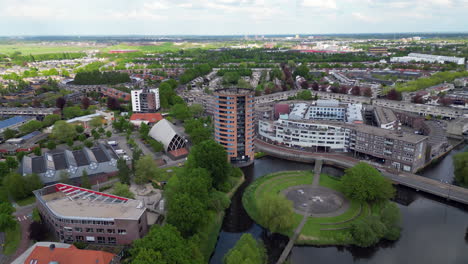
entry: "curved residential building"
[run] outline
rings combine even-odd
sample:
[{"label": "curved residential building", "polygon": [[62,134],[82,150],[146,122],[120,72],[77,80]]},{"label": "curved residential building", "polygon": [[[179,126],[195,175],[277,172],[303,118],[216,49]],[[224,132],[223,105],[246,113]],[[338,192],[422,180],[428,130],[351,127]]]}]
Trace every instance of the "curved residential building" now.
[{"label": "curved residential building", "polygon": [[215,140],[225,147],[229,158],[232,163],[239,166],[244,166],[252,163],[254,159],[254,139],[255,135],[254,124],[254,90],[250,89],[234,88],[216,90],[214,94],[214,106]]}]

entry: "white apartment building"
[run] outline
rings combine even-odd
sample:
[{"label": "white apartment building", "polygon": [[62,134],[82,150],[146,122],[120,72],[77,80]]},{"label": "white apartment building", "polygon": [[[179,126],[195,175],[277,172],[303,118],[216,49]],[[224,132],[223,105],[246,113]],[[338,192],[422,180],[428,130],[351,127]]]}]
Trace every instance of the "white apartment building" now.
[{"label": "white apartment building", "polygon": [[409,56],[399,57],[392,57],[389,62],[401,62],[405,63],[413,61],[419,62],[421,61],[433,63],[441,63],[450,62],[455,63],[459,65],[461,65],[465,64],[465,58],[458,57],[444,56],[416,53],[411,53],[407,55]]},{"label": "white apartment building", "polygon": [[159,88],[148,89],[150,88],[144,88],[140,90],[131,90],[132,108],[133,112],[140,112],[142,113],[155,112],[160,109],[160,105]]},{"label": "white apartment building", "polygon": [[269,120],[259,120],[259,128],[258,126],[259,135],[271,141],[291,147],[302,148],[312,148],[317,151],[347,151],[347,144],[348,133],[347,129],[336,125],[318,124],[311,121],[301,120],[296,121],[292,120],[284,120],[280,119],[275,121]]}]

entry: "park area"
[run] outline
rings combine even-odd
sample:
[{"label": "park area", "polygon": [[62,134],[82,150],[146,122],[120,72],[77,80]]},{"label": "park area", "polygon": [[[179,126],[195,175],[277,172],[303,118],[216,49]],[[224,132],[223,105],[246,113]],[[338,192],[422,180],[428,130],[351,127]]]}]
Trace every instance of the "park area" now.
[{"label": "park area", "polygon": [[264,176],[258,179],[247,188],[243,197],[243,203],[246,210],[251,217],[262,226],[268,226],[267,221],[261,214],[262,209],[258,203],[270,195],[285,197],[292,206],[292,210],[286,210],[293,223],[286,228],[279,228],[276,232],[291,237],[305,215],[307,219],[295,243],[307,245],[344,245],[355,244],[351,231],[353,224],[371,215],[380,213],[381,208],[385,203],[369,205],[371,204],[352,199],[344,195],[342,183],[340,179],[322,173],[316,187],[312,184],[314,176],[312,171],[285,171]]}]

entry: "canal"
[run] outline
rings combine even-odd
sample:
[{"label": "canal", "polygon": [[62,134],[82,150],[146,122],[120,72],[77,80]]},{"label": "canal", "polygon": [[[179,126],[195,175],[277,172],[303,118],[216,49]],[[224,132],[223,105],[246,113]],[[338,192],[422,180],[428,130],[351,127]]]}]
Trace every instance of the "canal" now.
[{"label": "canal", "polygon": [[[395,242],[382,242],[372,248],[344,247],[331,246],[327,247],[297,246],[293,248],[290,258],[292,264],[359,263],[433,263],[464,264],[468,263],[468,239],[465,235],[468,227],[468,207],[446,201],[433,196],[420,193],[405,187],[397,187],[396,201],[401,209],[402,219],[402,231],[400,239]],[[262,239],[267,248],[271,264],[278,258],[288,239],[281,236],[267,237],[265,230],[250,219],[243,208],[241,199],[243,191],[255,179],[270,173],[287,170],[313,170],[313,165],[288,161],[270,157],[266,157],[255,161],[255,165],[243,169],[247,180],[233,197],[231,205],[226,214],[215,251],[209,264],[217,264],[222,263],[222,258],[244,233],[249,233],[258,239]],[[449,154],[438,163],[423,171],[421,175],[429,178],[447,180],[453,180],[453,168],[451,161],[452,155],[467,148],[462,147]],[[338,176],[344,174],[341,170],[325,165],[322,172]]]}]

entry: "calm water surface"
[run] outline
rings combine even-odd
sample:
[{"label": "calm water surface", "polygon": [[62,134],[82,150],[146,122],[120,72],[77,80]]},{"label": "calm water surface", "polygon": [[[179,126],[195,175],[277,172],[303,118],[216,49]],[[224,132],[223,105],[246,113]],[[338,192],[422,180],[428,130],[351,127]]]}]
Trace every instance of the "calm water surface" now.
[{"label": "calm water surface", "polygon": [[[401,208],[403,228],[401,238],[395,242],[383,242],[373,248],[365,249],[354,247],[323,247],[297,246],[293,248],[290,257],[292,264],[362,263],[377,263],[382,264],[393,263],[436,264],[441,263],[468,264],[468,239],[465,235],[468,227],[468,207],[453,203],[448,203],[443,199],[420,193],[404,187],[398,187],[396,200]],[[281,236],[270,237],[265,230],[250,219],[242,206],[241,199],[243,191],[254,179],[273,172],[288,170],[314,170],[312,165],[266,157],[256,161],[254,165],[244,169],[247,180],[234,196],[230,207],[227,212],[215,251],[209,264],[222,263],[222,258],[235,244],[242,234],[250,233],[255,237],[264,241],[268,251],[270,262],[274,264],[288,240]],[[451,162],[451,156],[455,153],[468,148],[464,147],[452,152],[436,165],[424,171],[421,175],[436,179],[453,180],[453,168]],[[340,176],[343,172],[332,167],[324,166],[324,173]]]}]

